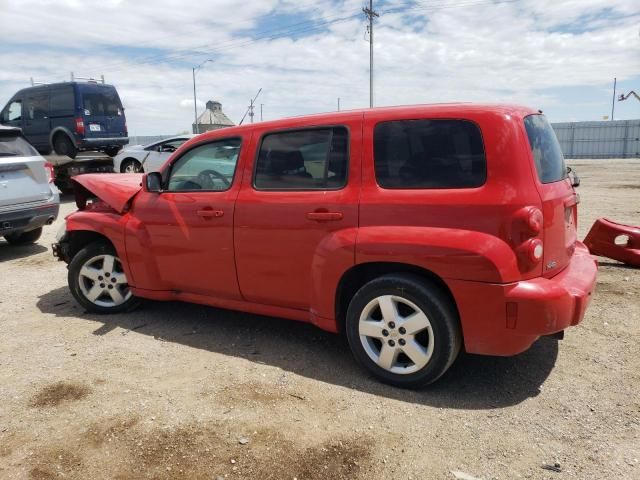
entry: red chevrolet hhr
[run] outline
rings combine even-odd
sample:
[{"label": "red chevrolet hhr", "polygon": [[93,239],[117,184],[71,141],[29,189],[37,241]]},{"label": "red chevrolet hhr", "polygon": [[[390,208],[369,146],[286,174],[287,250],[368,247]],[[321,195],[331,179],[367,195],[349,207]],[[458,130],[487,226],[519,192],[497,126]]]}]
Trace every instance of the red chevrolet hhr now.
[{"label": "red chevrolet hhr", "polygon": [[324,330],[345,333],[356,360],[381,380],[402,387],[417,387],[436,381],[449,368],[461,349],[476,354],[513,355],[528,349],[540,336],[558,333],[582,320],[594,288],[597,264],[576,237],[578,195],[574,192],[557,139],[542,113],[518,106],[453,104],[383,108],[308,116],[223,129],[203,134],[182,145],[159,172],[145,174],[103,174],[75,176],[78,211],[68,216],[53,252],[69,264],[68,282],[73,295],[89,312],[110,313],[126,311],[139,304],[139,299],[180,300],[313,323]]}]

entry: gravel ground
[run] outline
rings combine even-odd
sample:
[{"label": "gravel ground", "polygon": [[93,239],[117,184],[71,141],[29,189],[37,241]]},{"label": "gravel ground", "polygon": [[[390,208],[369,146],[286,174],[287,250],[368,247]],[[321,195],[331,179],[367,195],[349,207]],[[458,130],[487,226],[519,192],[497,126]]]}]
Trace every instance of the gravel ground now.
[{"label": "gravel ground", "polygon": [[[0,241],[0,479],[136,479],[140,478],[231,479],[454,479],[453,470],[483,479],[640,479],[640,273],[602,258],[597,291],[583,324],[568,331],[564,341],[543,338],[527,352],[512,359],[462,355],[448,374],[430,389],[418,392],[399,390],[377,383],[355,365],[343,339],[303,324],[187,304],[150,302],[134,313],[112,316],[92,316],[77,306],[66,287],[66,266],[52,257],[50,249],[58,225],[50,226],[36,246],[17,248]],[[640,161],[572,161],[582,180],[580,228],[581,239],[597,216],[640,225]],[[75,208],[68,197],[61,210],[65,215]],[[558,464],[558,472],[541,468]]]}]

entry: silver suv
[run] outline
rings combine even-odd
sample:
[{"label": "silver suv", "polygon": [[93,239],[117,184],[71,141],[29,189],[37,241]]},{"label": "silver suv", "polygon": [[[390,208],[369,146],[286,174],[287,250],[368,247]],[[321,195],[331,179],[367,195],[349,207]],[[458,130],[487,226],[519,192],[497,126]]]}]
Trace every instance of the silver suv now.
[{"label": "silver suv", "polygon": [[19,128],[0,125],[0,234],[11,244],[26,244],[35,242],[41,235],[43,226],[54,222],[59,213],[59,193],[53,182],[53,171],[51,166],[41,157],[33,146],[27,142]]}]

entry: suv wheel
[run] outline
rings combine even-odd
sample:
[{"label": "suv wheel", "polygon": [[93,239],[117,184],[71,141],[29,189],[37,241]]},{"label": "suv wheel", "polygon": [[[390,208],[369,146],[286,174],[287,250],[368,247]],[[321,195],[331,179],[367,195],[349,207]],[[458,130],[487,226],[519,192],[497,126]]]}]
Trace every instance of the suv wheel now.
[{"label": "suv wheel", "polygon": [[8,243],[15,245],[24,245],[33,243],[37,241],[40,237],[44,228],[41,227],[27,232],[18,232],[9,234],[4,237]]},{"label": "suv wheel", "polygon": [[76,157],[77,153],[77,148],[69,138],[64,134],[58,134],[54,140],[54,149],[56,154],[70,157],[72,159]]},{"label": "suv wheel", "polygon": [[119,152],[121,149],[121,147],[110,147],[105,149],[105,153],[109,156],[111,157],[115,157]]},{"label": "suv wheel", "polygon": [[140,173],[144,171],[142,166],[138,160],[129,158],[122,162],[121,167],[121,173]]},{"label": "suv wheel", "polygon": [[139,304],[139,300],[133,296],[129,288],[127,279],[119,259],[113,247],[105,242],[93,242],[78,252],[69,264],[68,283],[74,297],[87,311],[101,314],[122,312],[131,310]]},{"label": "suv wheel", "polygon": [[418,276],[407,274],[393,274],[379,277],[364,285],[352,299],[347,312],[346,331],[349,343],[356,360],[382,381],[399,387],[414,388],[426,386],[441,377],[453,363],[461,348],[462,340],[456,309],[444,293],[436,286],[426,282]]}]

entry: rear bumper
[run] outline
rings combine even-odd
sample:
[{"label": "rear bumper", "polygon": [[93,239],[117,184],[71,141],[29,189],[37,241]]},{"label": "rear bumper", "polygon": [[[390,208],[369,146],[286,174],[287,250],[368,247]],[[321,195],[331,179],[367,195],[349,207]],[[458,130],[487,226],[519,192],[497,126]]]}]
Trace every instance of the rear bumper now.
[{"label": "rear bumper", "polygon": [[96,148],[97,147],[123,146],[129,143],[129,137],[119,137],[101,138],[86,138],[78,139],[77,144],[79,148],[86,147]]},{"label": "rear bumper", "polygon": [[56,195],[54,201],[40,206],[30,207],[12,211],[0,213],[0,237],[12,233],[27,232],[36,229],[45,225],[53,223],[57,217],[59,212],[59,202]]},{"label": "rear bumper", "polygon": [[597,263],[583,244],[579,242],[570,263],[562,272],[549,279],[540,277],[535,279],[507,284],[489,284],[477,282],[455,281],[449,282],[460,312],[466,350],[470,353],[493,355],[514,355],[528,349],[540,336],[554,334],[581,322],[595,288],[597,268]]}]

